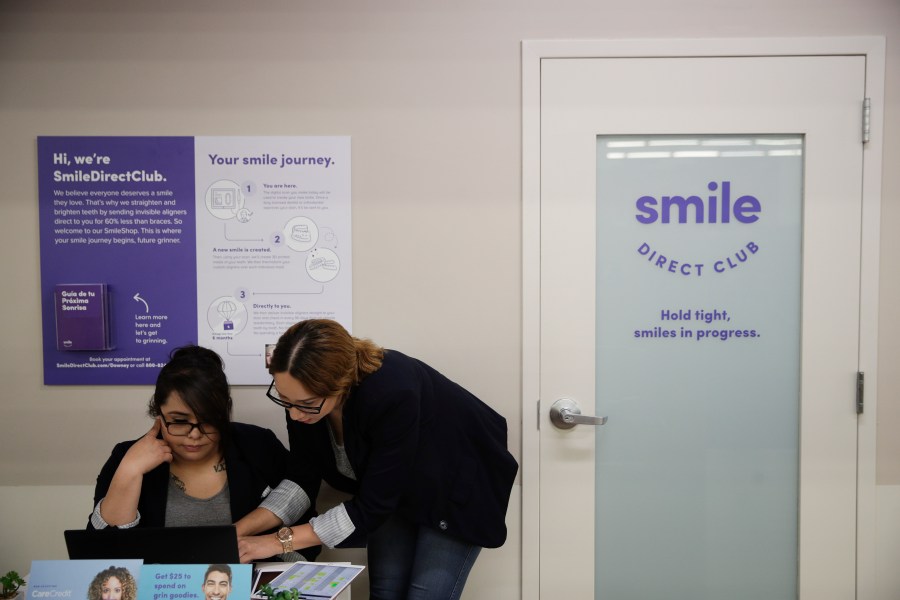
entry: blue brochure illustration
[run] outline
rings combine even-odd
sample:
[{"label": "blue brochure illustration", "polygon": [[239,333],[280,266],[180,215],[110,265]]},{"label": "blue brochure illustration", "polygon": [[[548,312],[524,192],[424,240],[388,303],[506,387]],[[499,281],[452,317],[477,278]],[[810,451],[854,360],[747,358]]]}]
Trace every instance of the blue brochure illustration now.
[{"label": "blue brochure illustration", "polygon": [[251,565],[233,564],[154,564],[143,566],[138,591],[138,600],[248,600],[250,596],[252,571]]},{"label": "blue brochure illustration", "polygon": [[94,560],[36,560],[32,562],[27,591],[27,598],[50,598],[100,600],[136,600],[143,560],[138,559],[98,559]]},{"label": "blue brochure illustration", "polygon": [[329,599],[334,598],[346,588],[356,576],[360,574],[365,567],[355,565],[336,563],[319,563],[297,562],[290,565],[281,573],[274,578],[269,584],[274,591],[289,590],[297,590],[300,599]]}]

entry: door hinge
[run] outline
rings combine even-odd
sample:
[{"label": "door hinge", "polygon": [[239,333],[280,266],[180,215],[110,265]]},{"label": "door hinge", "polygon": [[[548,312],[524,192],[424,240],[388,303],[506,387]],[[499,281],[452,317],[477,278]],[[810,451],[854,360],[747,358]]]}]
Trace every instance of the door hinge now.
[{"label": "door hinge", "polygon": [[863,414],[864,410],[864,372],[857,372],[856,389],[856,410],[857,414]]},{"label": "door hinge", "polygon": [[871,109],[871,98],[864,98],[862,116],[862,141],[864,144],[870,142],[870,131]]}]

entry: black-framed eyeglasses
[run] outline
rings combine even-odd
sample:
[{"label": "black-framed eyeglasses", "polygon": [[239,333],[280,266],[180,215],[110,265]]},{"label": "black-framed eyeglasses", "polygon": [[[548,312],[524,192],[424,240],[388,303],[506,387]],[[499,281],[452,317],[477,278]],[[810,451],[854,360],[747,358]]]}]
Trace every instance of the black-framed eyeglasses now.
[{"label": "black-framed eyeglasses", "polygon": [[176,421],[170,422],[163,420],[167,431],[170,435],[177,436],[189,436],[195,427],[202,435],[208,435],[215,432],[207,430],[209,424],[197,422],[198,423],[193,423],[185,421]]},{"label": "black-framed eyeglasses", "polygon": [[[320,413],[328,397],[322,397],[321,402],[318,406],[295,403],[283,400],[274,388],[274,378],[266,393],[267,397],[276,404],[287,409],[295,409],[301,412],[313,414]],[[299,402],[309,402],[317,399],[317,397],[312,397]]]}]

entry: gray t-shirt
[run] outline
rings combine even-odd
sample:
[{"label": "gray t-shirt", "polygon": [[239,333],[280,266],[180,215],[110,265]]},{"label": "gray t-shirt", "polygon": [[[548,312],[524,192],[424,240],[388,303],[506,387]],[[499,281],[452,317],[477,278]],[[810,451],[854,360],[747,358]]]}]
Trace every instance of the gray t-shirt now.
[{"label": "gray t-shirt", "polygon": [[195,498],[187,495],[170,476],[168,485],[165,521],[165,526],[193,526],[226,525],[232,524],[230,508],[230,495],[227,481],[219,492],[210,498],[204,499]]}]

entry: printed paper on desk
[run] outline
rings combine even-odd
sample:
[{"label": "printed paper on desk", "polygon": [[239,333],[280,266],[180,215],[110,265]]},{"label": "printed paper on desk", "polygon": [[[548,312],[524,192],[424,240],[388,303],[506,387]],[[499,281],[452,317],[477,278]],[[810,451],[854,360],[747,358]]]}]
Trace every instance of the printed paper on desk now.
[{"label": "printed paper on desk", "polygon": [[110,597],[110,592],[114,592],[122,600],[135,600],[143,561],[139,559],[93,559],[91,560],[36,560],[32,562],[27,589],[27,598],[47,598],[81,600],[101,600],[106,589],[106,597]]},{"label": "printed paper on desk", "polygon": [[235,564],[151,564],[142,567],[137,600],[229,600],[247,600],[250,596],[252,569],[251,565]]},{"label": "printed paper on desk", "polygon": [[329,599],[334,598],[351,583],[353,579],[361,573],[364,567],[360,566],[329,563],[296,562],[290,565],[279,575],[274,578],[270,584],[274,591],[296,589],[299,593],[301,599]]}]

